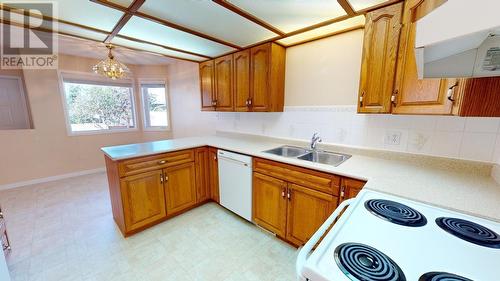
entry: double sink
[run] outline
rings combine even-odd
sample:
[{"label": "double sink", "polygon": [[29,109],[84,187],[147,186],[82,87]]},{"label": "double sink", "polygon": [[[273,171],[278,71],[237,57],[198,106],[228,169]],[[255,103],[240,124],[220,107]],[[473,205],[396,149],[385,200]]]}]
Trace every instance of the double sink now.
[{"label": "double sink", "polygon": [[298,147],[285,145],[283,146],[264,151],[263,152],[285,157],[289,158],[293,158],[312,162],[317,163],[325,164],[333,166],[337,166],[344,162],[352,156],[350,155],[339,153],[318,150],[314,150]]}]

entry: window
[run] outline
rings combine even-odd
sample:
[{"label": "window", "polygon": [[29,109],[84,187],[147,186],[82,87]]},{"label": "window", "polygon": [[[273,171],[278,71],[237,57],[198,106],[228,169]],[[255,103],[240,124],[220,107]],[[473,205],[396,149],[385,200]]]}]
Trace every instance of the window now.
[{"label": "window", "polygon": [[143,105],[144,121],[144,128],[147,130],[169,130],[168,100],[166,93],[165,83],[141,83],[141,88]]},{"label": "window", "polygon": [[32,129],[27,100],[24,91],[24,85],[23,87],[22,77],[14,76],[0,76],[0,130]]},{"label": "window", "polygon": [[71,78],[73,75],[69,78],[63,75],[64,98],[69,134],[80,134],[105,132],[128,131],[136,128],[136,123],[132,83],[118,83],[106,80],[102,81],[97,78],[94,80],[86,80]]}]

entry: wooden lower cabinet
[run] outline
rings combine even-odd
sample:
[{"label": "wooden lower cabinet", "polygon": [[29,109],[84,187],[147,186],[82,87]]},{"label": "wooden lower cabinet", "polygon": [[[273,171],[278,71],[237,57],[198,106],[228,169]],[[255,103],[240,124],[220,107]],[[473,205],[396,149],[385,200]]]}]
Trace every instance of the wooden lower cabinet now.
[{"label": "wooden lower cabinet", "polygon": [[256,224],[276,234],[281,237],[286,237],[286,232],[287,200],[285,194],[287,190],[287,182],[255,172],[253,174],[253,219]]},{"label": "wooden lower cabinet", "polygon": [[305,187],[293,184],[288,184],[288,188],[289,200],[287,208],[287,226],[286,239],[296,245],[301,245],[308,241],[309,239],[337,207],[337,197],[310,189]]},{"label": "wooden lower cabinet", "polygon": [[253,172],[253,219],[256,224],[274,233],[278,236],[297,246],[304,244],[314,233],[328,217],[336,207],[338,202],[338,197],[311,189],[306,187],[291,183],[262,174],[258,172]]},{"label": "wooden lower cabinet", "polygon": [[163,219],[166,217],[165,200],[164,201],[165,195],[162,180],[162,171],[160,170],[153,171],[126,177],[120,180],[121,191],[125,222],[125,228],[129,231],[133,231],[140,228]]},{"label": "wooden lower cabinet", "polygon": [[341,190],[339,200],[339,204],[344,200],[356,197],[359,192],[361,191],[364,186],[366,182],[349,178],[343,178],[341,184]]},{"label": "wooden lower cabinet", "polygon": [[211,147],[210,146],[208,150],[209,156],[209,170],[210,176],[209,174],[210,195],[211,199],[216,202],[219,203],[219,189],[218,168],[218,163],[217,148]]},{"label": "wooden lower cabinet", "polygon": [[167,215],[172,215],[184,210],[196,204],[197,200],[197,196],[195,180],[195,164],[192,162],[165,169],[164,172],[165,179],[164,180]]},{"label": "wooden lower cabinet", "polygon": [[210,177],[209,156],[209,152],[208,147],[203,147],[195,149],[196,176],[197,201],[199,203],[210,199]]}]

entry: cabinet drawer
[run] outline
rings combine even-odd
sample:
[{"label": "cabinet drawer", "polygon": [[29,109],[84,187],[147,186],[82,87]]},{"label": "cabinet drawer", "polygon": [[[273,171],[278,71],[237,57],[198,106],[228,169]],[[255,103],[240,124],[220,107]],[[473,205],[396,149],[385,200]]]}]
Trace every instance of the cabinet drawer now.
[{"label": "cabinet drawer", "polygon": [[122,177],[153,170],[160,169],[176,165],[194,161],[194,150],[184,150],[150,156],[131,159],[125,160],[118,163],[120,177]]},{"label": "cabinet drawer", "polygon": [[319,191],[337,196],[339,193],[340,180],[342,179],[338,176],[330,174],[286,164],[268,160],[254,158],[254,170],[261,173],[293,183],[301,185]]}]

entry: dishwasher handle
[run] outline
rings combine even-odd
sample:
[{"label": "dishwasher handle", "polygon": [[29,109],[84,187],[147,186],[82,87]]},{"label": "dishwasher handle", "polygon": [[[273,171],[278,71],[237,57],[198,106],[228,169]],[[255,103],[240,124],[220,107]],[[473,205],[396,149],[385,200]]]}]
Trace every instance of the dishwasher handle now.
[{"label": "dishwasher handle", "polygon": [[242,165],[248,167],[249,167],[249,164],[245,162],[241,161],[219,154],[218,159],[220,160],[218,161],[226,160],[232,162],[236,164]]}]

